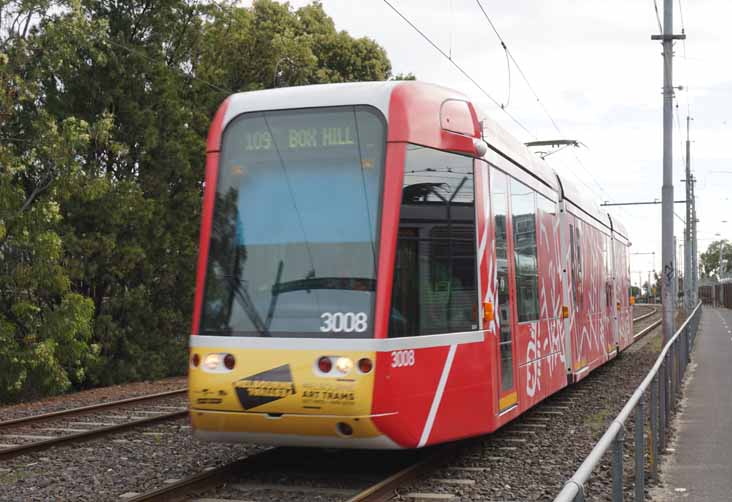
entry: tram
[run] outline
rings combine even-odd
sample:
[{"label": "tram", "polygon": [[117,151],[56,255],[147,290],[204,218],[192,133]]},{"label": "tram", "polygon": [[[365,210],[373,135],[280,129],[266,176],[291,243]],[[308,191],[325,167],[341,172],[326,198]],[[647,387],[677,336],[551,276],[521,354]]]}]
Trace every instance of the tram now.
[{"label": "tram", "polygon": [[372,82],[280,88],[232,95],[219,107],[209,131],[189,370],[190,413],[195,436],[210,441],[380,449],[417,448],[493,432],[558,390],[583,378],[633,343],[627,231],[571,180],[559,176],[458,91],[420,82]]}]

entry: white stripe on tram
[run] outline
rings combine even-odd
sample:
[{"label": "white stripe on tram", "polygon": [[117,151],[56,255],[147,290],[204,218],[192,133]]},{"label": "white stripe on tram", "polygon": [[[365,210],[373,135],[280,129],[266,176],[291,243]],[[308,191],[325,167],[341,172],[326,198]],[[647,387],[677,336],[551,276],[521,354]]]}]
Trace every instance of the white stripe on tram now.
[{"label": "white stripe on tram", "polygon": [[436,414],[438,410],[454,357],[456,351],[457,345],[453,344],[450,347],[436,392],[419,442],[418,447],[424,446],[429,438],[433,425]]},{"label": "white stripe on tram", "polygon": [[220,336],[194,335],[189,337],[190,348],[255,349],[306,350],[341,350],[385,352],[397,350],[416,349],[484,342],[485,331],[476,330],[465,332],[397,338],[376,339],[372,338],[355,339],[339,338],[292,338],[258,337]]}]

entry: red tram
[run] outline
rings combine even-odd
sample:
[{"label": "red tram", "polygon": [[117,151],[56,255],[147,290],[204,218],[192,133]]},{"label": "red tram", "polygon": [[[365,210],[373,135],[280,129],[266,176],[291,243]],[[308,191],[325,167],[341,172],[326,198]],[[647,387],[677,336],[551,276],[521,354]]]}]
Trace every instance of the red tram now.
[{"label": "red tram", "polygon": [[243,93],[231,96],[220,106],[209,132],[196,293],[190,350],[189,393],[192,424],[197,436],[206,440],[365,448],[414,448],[492,432],[556,391],[584,377],[632,343],[627,232],[599,208],[596,202],[513,139],[460,93],[438,86],[413,82],[380,82],[308,86]]}]

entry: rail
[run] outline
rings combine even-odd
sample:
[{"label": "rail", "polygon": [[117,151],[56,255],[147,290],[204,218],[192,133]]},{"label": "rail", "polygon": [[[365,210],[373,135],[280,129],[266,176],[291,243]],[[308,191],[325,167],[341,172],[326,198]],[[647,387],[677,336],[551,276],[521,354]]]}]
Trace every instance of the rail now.
[{"label": "rail", "polygon": [[625,431],[625,423],[631,413],[635,412],[635,476],[634,497],[636,502],[644,500],[645,472],[644,428],[644,395],[650,386],[650,472],[652,479],[657,476],[659,446],[663,449],[673,403],[678,394],[697,332],[702,310],[700,301],[686,320],[664,347],[650,371],[593,449],[574,474],[555,498],[553,502],[585,502],[585,484],[607,451],[612,448],[612,501],[623,501],[623,446]]}]

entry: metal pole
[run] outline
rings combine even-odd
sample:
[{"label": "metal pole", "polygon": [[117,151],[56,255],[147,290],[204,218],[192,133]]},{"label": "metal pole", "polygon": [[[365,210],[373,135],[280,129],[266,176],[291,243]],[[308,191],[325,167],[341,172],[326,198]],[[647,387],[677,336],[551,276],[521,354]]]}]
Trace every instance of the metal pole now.
[{"label": "metal pole", "polygon": [[613,441],[612,464],[612,498],[613,502],[622,502],[623,498],[623,469],[622,465],[623,455],[623,449],[624,429],[621,428]]},{"label": "metal pole", "polygon": [[650,433],[651,443],[650,447],[651,461],[651,479],[657,479],[657,472],[658,438],[658,422],[659,394],[658,390],[659,384],[659,380],[658,375],[655,375],[651,383],[650,414],[651,429]]},{"label": "metal pole", "polygon": [[666,387],[665,383],[666,379],[666,362],[665,359],[661,366],[658,374],[659,392],[659,434],[658,447],[661,451],[665,448],[666,402]]},{"label": "metal pole", "polygon": [[690,117],[687,116],[686,164],[685,182],[686,202],[686,221],[684,237],[684,296],[685,310],[688,316],[694,304],[692,298],[693,279],[692,266],[692,243],[692,228],[693,224],[691,183],[690,150],[690,146],[689,131]]},{"label": "metal pole", "polygon": [[678,298],[678,275],[677,246],[677,238],[675,234],[673,237],[673,254],[672,258],[673,266],[673,272],[674,274],[672,282],[672,302],[674,313],[676,309]]},{"label": "metal pole", "polygon": [[[677,371],[676,394],[680,395],[682,379],[683,375],[683,364],[682,360],[683,352],[683,340],[677,337],[676,347]],[[684,332],[686,332],[686,327]]]},{"label": "metal pole", "polygon": [[[665,415],[663,418],[665,423],[667,431],[671,426],[671,375],[673,370],[671,367],[671,355],[666,351],[666,370],[664,373],[664,384],[666,396],[666,408],[664,411]],[[664,446],[666,443],[664,440]]]},{"label": "metal pole", "polygon": [[662,197],[662,262],[661,266],[662,288],[663,330],[663,345],[667,343],[674,334],[674,313],[673,290],[674,273],[673,260],[674,253],[673,234],[674,219],[673,212],[674,189],[673,182],[673,87],[672,80],[673,40],[672,36],[673,28],[673,0],[664,0],[664,32],[662,37],[663,43],[664,74],[663,97],[663,174]]},{"label": "metal pole", "polygon": [[[699,272],[698,268],[697,231],[697,217],[696,210],[695,187],[695,179],[692,179],[691,189],[692,209],[692,222],[693,226],[692,235],[692,262],[693,284],[693,304],[696,305],[698,298],[698,278]],[[690,155],[686,157],[689,159]]]},{"label": "metal pole", "polygon": [[651,301],[652,286],[651,285],[651,271],[649,271],[648,274],[648,289],[649,299],[649,303],[654,304],[655,304],[655,298]]},{"label": "metal pole", "polygon": [[724,307],[724,290],[722,280],[723,251],[724,249],[723,243],[724,241],[723,236],[720,236],[719,265],[719,299],[720,307]]},{"label": "metal pole", "polygon": [[644,498],[644,424],[643,399],[640,399],[636,407],[635,428],[635,502],[642,502]]}]

